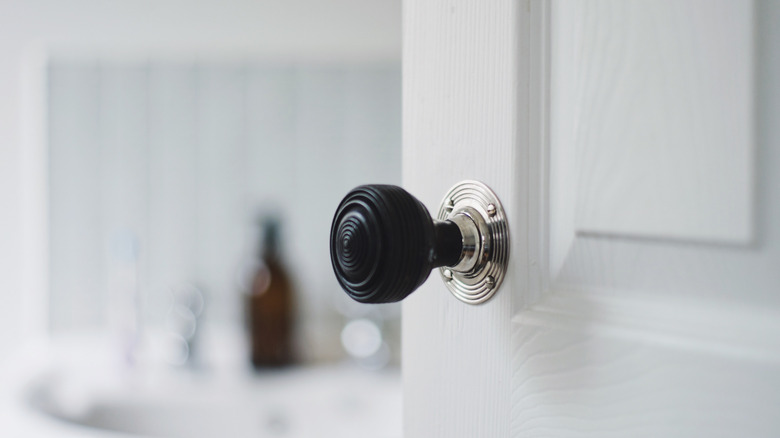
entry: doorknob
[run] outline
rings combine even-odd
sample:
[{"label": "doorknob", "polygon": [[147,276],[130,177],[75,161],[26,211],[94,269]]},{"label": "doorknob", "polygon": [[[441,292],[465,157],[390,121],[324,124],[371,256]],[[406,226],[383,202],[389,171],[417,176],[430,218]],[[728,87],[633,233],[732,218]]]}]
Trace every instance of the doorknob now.
[{"label": "doorknob", "polygon": [[428,277],[432,269],[438,268],[449,290],[460,300],[472,304],[481,304],[493,296],[503,280],[509,256],[509,236],[506,217],[498,198],[486,185],[475,181],[464,181],[451,188],[442,202],[437,219],[432,219],[426,207],[417,199],[401,187],[389,185],[362,185],[350,191],[338,206],[331,226],[330,241],[331,262],[338,281],[346,293],[357,301],[365,303],[384,303],[400,301],[417,289]]}]

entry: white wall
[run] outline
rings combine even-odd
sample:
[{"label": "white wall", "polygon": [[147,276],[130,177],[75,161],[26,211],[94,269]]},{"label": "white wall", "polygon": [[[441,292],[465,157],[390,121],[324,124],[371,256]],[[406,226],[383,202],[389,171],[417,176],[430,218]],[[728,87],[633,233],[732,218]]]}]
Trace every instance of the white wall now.
[{"label": "white wall", "polygon": [[165,54],[221,53],[231,57],[251,54],[283,59],[400,59],[400,2],[392,0],[264,1],[123,0],[119,1],[75,0],[64,2],[53,0],[7,0],[0,3],[0,148],[0,350],[18,344],[24,335],[40,326],[36,300],[45,286],[45,192],[44,139],[42,116],[42,78],[31,74],[47,53],[83,53],[89,56],[131,52]]}]

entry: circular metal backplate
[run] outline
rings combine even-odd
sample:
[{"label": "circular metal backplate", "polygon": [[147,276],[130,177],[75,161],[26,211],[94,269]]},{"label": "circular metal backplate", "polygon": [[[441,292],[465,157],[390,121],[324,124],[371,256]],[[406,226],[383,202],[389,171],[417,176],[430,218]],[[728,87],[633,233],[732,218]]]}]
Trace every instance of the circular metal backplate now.
[{"label": "circular metal backplate", "polygon": [[480,304],[491,298],[499,288],[504,278],[507,268],[509,256],[509,231],[506,216],[498,198],[492,190],[481,182],[468,180],[459,183],[452,187],[443,199],[438,215],[438,220],[448,220],[459,214],[467,214],[473,217],[475,210],[479,216],[474,219],[487,229],[487,233],[481,233],[482,255],[477,265],[468,272],[459,272],[449,267],[439,267],[442,278],[450,291],[458,299],[469,304]]}]

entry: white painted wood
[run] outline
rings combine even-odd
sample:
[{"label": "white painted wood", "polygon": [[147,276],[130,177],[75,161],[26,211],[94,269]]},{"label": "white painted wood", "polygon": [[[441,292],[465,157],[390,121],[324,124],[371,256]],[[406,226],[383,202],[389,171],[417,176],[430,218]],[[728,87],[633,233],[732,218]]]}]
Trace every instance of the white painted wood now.
[{"label": "white painted wood", "polygon": [[526,218],[530,207],[528,185],[537,169],[529,172],[529,139],[540,137],[537,128],[531,126],[528,101],[532,90],[529,40],[531,17],[540,13],[527,3],[508,0],[491,2],[438,0],[434,1],[407,1],[404,6],[403,121],[403,185],[433,212],[438,211],[441,198],[453,184],[464,179],[482,180],[498,194],[508,215],[512,240],[512,269],[505,280],[503,290],[490,301],[480,306],[469,306],[452,297],[436,274],[403,303],[404,436],[409,437],[504,437],[509,435],[512,392],[511,314],[520,292],[529,289],[532,251],[529,244]]},{"label": "white painted wood", "polygon": [[[775,264],[780,258],[770,235],[776,201],[772,196],[771,172],[770,155],[751,139],[761,139],[753,108],[753,89],[761,90],[770,84],[754,83],[754,2],[701,3],[697,2],[636,2],[632,4],[553,1],[551,34],[550,241],[551,278],[555,284],[568,289],[624,291],[750,301],[760,305],[780,302]],[[676,116],[673,110],[662,112],[650,96],[672,95],[703,110],[686,112],[713,119],[702,123]],[[651,117],[646,111],[669,119],[658,118],[641,129],[667,132],[669,137],[647,136],[661,142],[647,153],[642,138],[634,141],[630,130],[609,127],[639,126]],[[663,68],[639,75],[637,68],[647,61],[644,56],[672,51]],[[716,88],[720,91],[707,93],[691,85],[688,95],[678,91],[682,85],[676,80],[660,81],[671,74]],[[745,130],[742,134],[722,132],[713,139],[698,129]],[[597,175],[612,188],[596,190],[595,180],[583,174]],[[585,215],[601,224],[594,228],[583,222],[582,208],[589,210]],[[637,29],[662,36],[651,41],[637,35]],[[727,106],[732,113],[726,121],[715,122]],[[607,87],[597,81],[605,75],[616,87]],[[639,76],[650,81],[643,88],[631,78]],[[645,217],[629,219],[632,214],[650,209]],[[727,61],[735,72],[714,66]],[[678,142],[683,136],[709,141]],[[671,51],[669,33],[680,46]],[[622,141],[621,152],[607,150]],[[606,57],[605,51],[626,55]],[[629,83],[643,91],[630,92]],[[648,175],[663,175],[664,182],[656,179]],[[648,220],[644,232],[637,226]],[[691,63],[677,58],[684,53]],[[604,42],[622,40],[620,46]],[[732,245],[751,243],[740,249]],[[633,159],[639,155],[646,164]]]},{"label": "white painted wood", "polygon": [[[780,37],[775,24],[780,18],[780,4],[769,2],[556,2],[538,1],[475,3],[409,1],[405,4],[404,101],[404,185],[434,211],[447,188],[459,179],[481,179],[494,187],[509,211],[512,250],[511,270],[503,289],[485,306],[469,307],[454,300],[434,277],[404,303],[405,437],[539,436],[776,436],[780,429],[775,413],[780,405],[780,229],[780,129],[774,121],[780,112]],[[692,192],[673,193],[673,203],[697,195],[694,205],[670,206],[689,216],[650,224],[645,217],[613,216],[612,210],[630,208],[635,193],[659,194],[684,182],[690,175],[675,168],[666,187],[651,187],[631,169],[652,173],[668,155],[667,144],[677,144],[682,166],[702,165],[690,172],[704,185],[729,163],[742,169],[711,183],[710,188],[731,192],[715,205],[702,184]],[[660,148],[643,149],[655,157],[646,163],[618,155],[617,142],[634,114],[656,114],[650,128],[672,133]],[[662,82],[654,69],[646,72],[651,80],[635,99],[620,86],[650,54],[662,54],[671,49],[670,70],[685,77]],[[685,100],[700,117],[712,117],[703,126],[682,126],[674,111],[658,114],[658,96]],[[711,155],[694,160],[701,143],[680,144],[678,135],[710,136],[721,128]],[[703,64],[736,61],[731,55],[755,65],[737,66],[727,78],[701,68]],[[705,83],[681,96],[674,95],[686,76],[698,76]],[[595,184],[597,175],[632,194],[614,197]],[[600,206],[591,224],[607,225],[607,230],[586,226],[580,209]],[[689,225],[702,213],[726,215],[695,230]],[[733,119],[723,120],[724,102],[738,102]],[[712,97],[712,81],[724,80],[724,98]],[[615,132],[600,122],[622,118]],[[680,60],[694,48],[697,62]],[[626,53],[626,57],[605,57],[605,53]],[[712,127],[714,119],[731,126]],[[748,55],[729,51],[741,46]],[[756,93],[744,96],[745,84]],[[639,29],[658,36],[649,40]]]},{"label": "white painted wood", "polygon": [[552,152],[565,168],[566,191],[577,192],[573,207],[577,232],[582,232],[738,243],[748,243],[753,235],[753,116],[754,98],[753,3],[749,1],[682,1],[586,2],[553,1],[551,42]]},{"label": "white painted wood", "polygon": [[[741,338],[727,348],[716,342],[712,346],[709,338],[685,338],[673,324],[668,324],[667,310],[673,302],[664,303],[662,312],[652,316],[661,318],[644,329],[633,329],[633,321],[604,327],[599,317],[599,307],[586,308],[584,317],[579,317],[587,303],[579,301],[574,314],[551,314],[522,316],[514,327],[516,366],[513,388],[512,437],[652,437],[657,436],[680,437],[769,437],[776,436],[779,426],[775,413],[780,406],[777,352],[778,344],[761,343],[754,355],[746,356],[740,346]],[[768,320],[755,321],[755,309],[750,309],[745,319],[737,317],[728,309],[726,319],[719,321],[731,328],[735,323],[777,330],[777,313]],[[715,320],[707,318],[692,318],[687,313],[679,323],[701,322],[713,328]],[[623,317],[634,316],[647,316],[640,307],[635,307],[633,313],[620,310]],[[773,352],[768,359],[766,351]]]}]

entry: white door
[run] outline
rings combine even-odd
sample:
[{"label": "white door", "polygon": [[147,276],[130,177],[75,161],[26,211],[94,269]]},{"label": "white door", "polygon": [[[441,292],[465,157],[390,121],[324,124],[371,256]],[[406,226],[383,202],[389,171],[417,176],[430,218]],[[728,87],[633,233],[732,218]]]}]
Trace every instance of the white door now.
[{"label": "white door", "polygon": [[403,136],[403,186],[435,212],[448,187],[463,179],[480,179],[495,190],[507,210],[512,243],[509,275],[492,301],[474,307],[454,299],[436,275],[403,303],[403,361],[405,433],[406,438],[566,436],[780,436],[780,25],[780,2],[721,0],[616,1],[576,0],[406,0],[404,5]]}]

